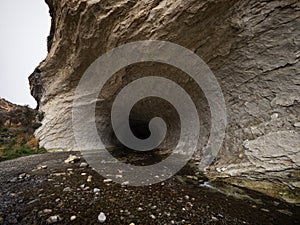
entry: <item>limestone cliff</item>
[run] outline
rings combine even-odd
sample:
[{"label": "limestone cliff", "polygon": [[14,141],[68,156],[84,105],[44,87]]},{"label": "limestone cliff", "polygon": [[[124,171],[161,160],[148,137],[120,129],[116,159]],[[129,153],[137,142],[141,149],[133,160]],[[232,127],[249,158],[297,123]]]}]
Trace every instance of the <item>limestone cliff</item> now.
[{"label": "limestone cliff", "polygon": [[[49,52],[47,57],[39,66],[31,77],[32,93],[39,103],[39,110],[45,112],[43,124],[36,132],[37,137],[41,139],[41,144],[48,149],[76,149],[72,128],[72,106],[74,91],[83,73],[97,57],[119,45],[138,40],[165,40],[184,46],[197,54],[206,62],[217,77],[225,97],[228,116],[228,126],[223,146],[217,159],[208,172],[211,177],[237,177],[241,178],[232,182],[265,191],[265,186],[244,182],[244,177],[251,178],[253,182],[260,180],[275,181],[292,188],[299,188],[300,144],[299,124],[300,120],[300,63],[299,59],[300,31],[300,3],[296,0],[281,1],[277,0],[266,1],[248,0],[153,0],[145,1],[117,0],[47,0],[52,18],[52,25],[48,43]],[[195,103],[203,121],[205,139],[209,134],[209,109],[204,96],[186,74],[163,65],[141,63],[127,67],[115,75],[105,87],[101,94],[104,100],[99,104],[98,121],[99,133],[107,143],[115,145],[110,124],[110,108],[116,94],[127,84],[140,76],[151,74],[153,65],[161,71],[161,75],[170,78],[164,71],[172,71],[172,79],[188,91]],[[168,111],[170,125],[178,123],[177,113],[166,104],[158,103],[153,109],[156,115]],[[149,116],[147,107],[140,107],[145,112],[133,111],[133,120],[146,122]],[[178,126],[174,125],[169,132],[178,136]],[[172,146],[174,140],[170,138],[167,145]],[[201,148],[195,158],[201,157]]]}]

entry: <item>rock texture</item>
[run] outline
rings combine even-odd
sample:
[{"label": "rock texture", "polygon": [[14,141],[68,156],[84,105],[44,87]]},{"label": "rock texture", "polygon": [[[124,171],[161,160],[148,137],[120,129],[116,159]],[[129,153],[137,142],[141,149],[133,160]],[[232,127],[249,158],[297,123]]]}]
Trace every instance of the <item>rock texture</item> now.
[{"label": "rock texture", "polygon": [[[143,1],[115,0],[104,1],[98,0],[47,0],[52,18],[52,25],[48,43],[49,53],[46,59],[38,66],[39,80],[31,79],[32,93],[39,102],[39,109],[45,113],[42,127],[36,131],[42,145],[49,149],[76,149],[72,131],[71,114],[74,91],[80,78],[89,65],[100,55],[115,47],[132,41],[153,39],[170,41],[181,45],[195,52],[208,64],[216,76],[225,96],[229,123],[227,129],[226,137],[218,158],[208,172],[213,177],[235,176],[251,178],[252,180],[274,178],[276,172],[276,182],[294,188],[299,178],[299,158],[300,146],[299,131],[300,111],[300,63],[299,58],[300,28],[300,5],[298,0],[281,1],[277,0],[266,1],[246,0],[231,1],[227,0],[171,0],[155,0]],[[203,141],[207,140],[210,123],[209,119],[210,115],[205,98],[194,82],[185,74],[168,66],[148,63],[130,66],[120,71],[110,80],[101,93],[102,101],[98,103],[97,120],[100,134],[108,144],[116,145],[110,123],[110,108],[115,95],[127,84],[142,75],[146,76],[153,74],[153,66],[162,75],[174,80],[190,94],[203,118],[202,123],[204,130]],[[168,115],[170,127],[166,146],[173,147],[179,131],[177,114],[171,106],[156,100],[151,108],[154,113],[150,114],[147,107],[139,107],[131,113],[134,124],[146,123],[150,116],[158,114]],[[195,160],[201,156],[201,146],[195,156]]]}]

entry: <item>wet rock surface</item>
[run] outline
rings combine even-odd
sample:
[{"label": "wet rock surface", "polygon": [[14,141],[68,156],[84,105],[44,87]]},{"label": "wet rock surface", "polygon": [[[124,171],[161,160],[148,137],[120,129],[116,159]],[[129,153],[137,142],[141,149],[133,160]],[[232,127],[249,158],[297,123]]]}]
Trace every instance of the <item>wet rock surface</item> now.
[{"label": "wet rock surface", "polygon": [[[114,183],[99,175],[92,168],[79,166],[85,162],[78,152],[72,152],[72,157],[77,156],[82,158],[74,163],[65,163],[66,159],[70,158],[70,153],[49,153],[42,155],[37,155],[0,163],[0,224],[101,224],[163,224],[270,224],[300,224],[300,205],[286,203],[254,192],[232,186],[226,187],[225,183],[211,183],[203,175],[196,173],[192,166],[187,166],[172,178],[161,183],[145,187],[132,187]],[[92,176],[92,182],[87,182],[88,176]]]}]

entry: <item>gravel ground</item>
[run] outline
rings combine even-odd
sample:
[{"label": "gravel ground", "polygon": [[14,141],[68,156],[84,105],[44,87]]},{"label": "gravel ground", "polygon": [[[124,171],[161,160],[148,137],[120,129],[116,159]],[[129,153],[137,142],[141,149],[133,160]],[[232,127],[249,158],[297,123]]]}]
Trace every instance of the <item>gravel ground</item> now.
[{"label": "gravel ground", "polygon": [[234,192],[245,193],[239,197],[234,197],[220,192],[216,189],[211,188],[205,183],[205,178],[196,177],[192,169],[187,166],[175,176],[165,182],[145,187],[137,187],[123,186],[106,180],[89,167],[80,163],[85,162],[82,158],[77,162],[69,164],[64,162],[71,154],[81,156],[77,151],[72,153],[50,153],[21,158],[0,163],[0,224],[100,224],[100,220],[104,224],[129,224],[133,225],[148,224],[224,224],[232,225],[237,224],[257,224],[261,225],[278,224],[300,224],[300,207],[282,202],[257,193],[238,189]]}]

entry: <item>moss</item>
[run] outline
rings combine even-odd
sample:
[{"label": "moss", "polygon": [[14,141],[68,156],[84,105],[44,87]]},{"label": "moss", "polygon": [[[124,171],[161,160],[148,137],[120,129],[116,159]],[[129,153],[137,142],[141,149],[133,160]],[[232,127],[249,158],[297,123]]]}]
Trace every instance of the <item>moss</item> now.
[{"label": "moss", "polygon": [[47,152],[45,148],[40,148],[36,150],[31,148],[27,145],[25,145],[27,144],[16,147],[12,147],[6,148],[0,150],[0,161],[9,160],[14,159],[20,157],[27,156],[35,154],[40,154],[45,153]]}]

